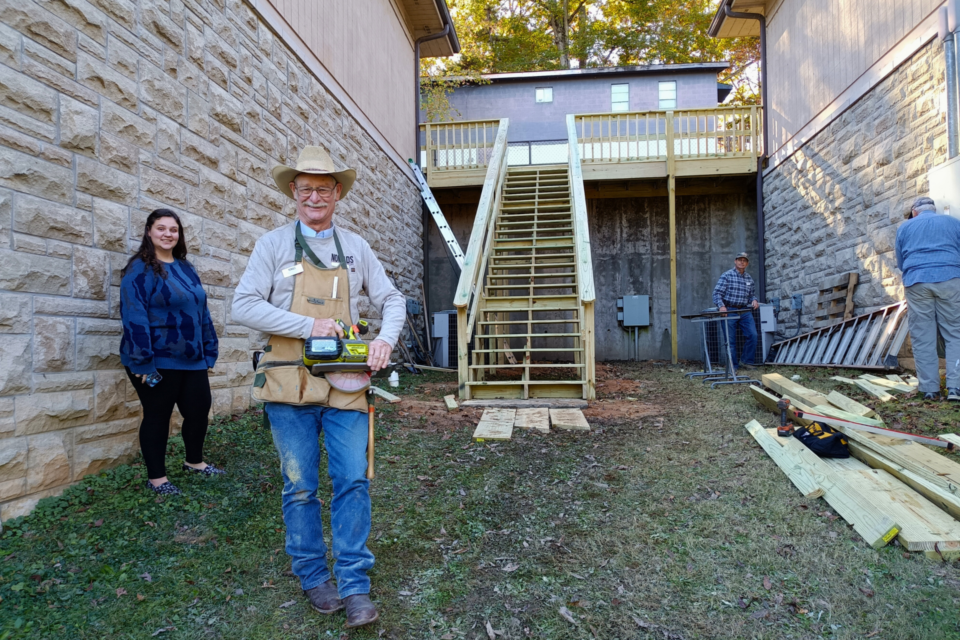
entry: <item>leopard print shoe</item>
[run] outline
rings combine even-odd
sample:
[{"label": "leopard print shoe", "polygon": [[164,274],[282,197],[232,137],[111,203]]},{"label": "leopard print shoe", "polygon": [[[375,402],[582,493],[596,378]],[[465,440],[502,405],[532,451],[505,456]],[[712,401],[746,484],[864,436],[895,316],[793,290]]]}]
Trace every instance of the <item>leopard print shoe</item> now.
[{"label": "leopard print shoe", "polygon": [[208,464],[204,469],[196,469],[184,463],[181,468],[185,471],[204,475],[208,477],[219,475],[224,475],[225,471],[212,464]]},{"label": "leopard print shoe", "polygon": [[170,496],[183,495],[183,492],[177,487],[168,481],[158,486],[154,486],[149,480],[146,483],[146,487],[159,495]]}]

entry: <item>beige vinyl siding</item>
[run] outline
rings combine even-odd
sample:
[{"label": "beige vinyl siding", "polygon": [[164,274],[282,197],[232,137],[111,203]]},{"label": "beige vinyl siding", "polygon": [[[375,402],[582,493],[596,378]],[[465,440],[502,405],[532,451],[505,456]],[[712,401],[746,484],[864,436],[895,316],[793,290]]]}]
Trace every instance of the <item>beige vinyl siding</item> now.
[{"label": "beige vinyl siding", "polygon": [[401,20],[401,10],[389,0],[358,0],[321,2],[317,0],[269,0],[290,26],[395,150],[405,158],[414,156],[414,56],[412,40]]},{"label": "beige vinyl siding", "polygon": [[783,0],[771,4],[768,21],[769,108],[771,153],[775,152],[826,107],[932,12],[942,5],[942,0]]}]

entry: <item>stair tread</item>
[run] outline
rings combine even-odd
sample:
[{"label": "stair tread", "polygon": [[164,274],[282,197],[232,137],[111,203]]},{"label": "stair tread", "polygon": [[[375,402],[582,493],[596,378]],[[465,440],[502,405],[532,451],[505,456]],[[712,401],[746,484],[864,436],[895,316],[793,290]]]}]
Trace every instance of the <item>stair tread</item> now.
[{"label": "stair tread", "polygon": [[[464,383],[470,386],[494,386],[509,385],[513,386],[554,384],[559,385],[581,385],[587,382],[583,380],[532,380],[528,381],[516,380],[508,380],[506,381],[468,381]],[[498,368],[507,368],[502,365],[499,365]]]}]

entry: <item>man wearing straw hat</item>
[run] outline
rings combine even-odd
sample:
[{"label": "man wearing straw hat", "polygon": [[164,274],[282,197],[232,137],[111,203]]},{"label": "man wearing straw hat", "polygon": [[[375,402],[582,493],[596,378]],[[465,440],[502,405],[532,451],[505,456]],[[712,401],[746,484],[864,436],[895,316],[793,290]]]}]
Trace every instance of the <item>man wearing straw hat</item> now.
[{"label": "man wearing straw hat", "polygon": [[[357,176],[353,168],[337,172],[329,153],[320,147],[308,146],[301,151],[296,167],[278,166],[271,172],[280,191],[296,202],[297,220],[265,234],[257,242],[235,293],[232,309],[233,321],[271,335],[254,377],[253,397],[264,402],[284,479],[282,506],[286,530],[286,550],[292,559],[292,567],[312,608],[327,615],[346,608],[347,629],[370,624],[379,616],[369,597],[370,583],[367,573],[375,561],[366,544],[372,522],[366,452],[368,443],[366,391],[370,375],[315,377],[302,364],[303,341],[313,336],[344,336],[337,319],[351,325],[359,320],[357,304],[361,289],[367,292],[372,307],[380,311],[383,320],[378,337],[369,343],[368,365],[374,372],[386,366],[405,320],[405,297],[390,283],[379,260],[363,237],[334,225],[333,217],[337,201],[346,197]],[[331,520],[335,583],[327,566],[318,495],[321,431],[328,456],[328,473],[332,481]]]}]

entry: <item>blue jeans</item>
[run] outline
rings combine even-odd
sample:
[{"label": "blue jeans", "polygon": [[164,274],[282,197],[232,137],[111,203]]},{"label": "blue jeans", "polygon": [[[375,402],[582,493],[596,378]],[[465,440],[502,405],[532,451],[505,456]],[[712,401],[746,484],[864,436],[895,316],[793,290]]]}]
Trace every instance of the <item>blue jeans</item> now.
[{"label": "blue jeans", "polygon": [[286,529],[286,552],[291,556],[293,573],[300,579],[303,590],[309,590],[330,580],[321,520],[321,505],[318,497],[320,453],[319,436],[324,431],[324,443],[328,456],[328,474],[332,481],[331,521],[334,568],[340,597],[370,593],[370,580],[365,573],[374,566],[374,556],[366,546],[371,527],[371,504],[368,481],[365,476],[367,465],[366,451],[368,439],[367,414],[321,406],[266,403],[265,409],[269,418],[274,442],[280,458],[283,477],[282,508]]},{"label": "blue jeans", "polygon": [[[726,321],[726,333],[728,334],[730,342],[730,350],[733,367],[739,363],[750,364],[754,364],[758,336],[754,319],[752,312],[746,313],[736,314],[740,317],[732,317]],[[737,357],[737,326],[743,334],[745,339],[744,349],[739,361]]]}]

